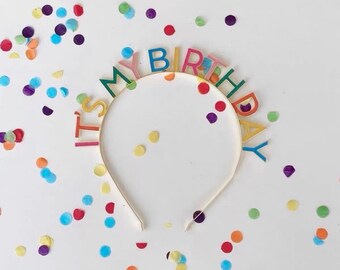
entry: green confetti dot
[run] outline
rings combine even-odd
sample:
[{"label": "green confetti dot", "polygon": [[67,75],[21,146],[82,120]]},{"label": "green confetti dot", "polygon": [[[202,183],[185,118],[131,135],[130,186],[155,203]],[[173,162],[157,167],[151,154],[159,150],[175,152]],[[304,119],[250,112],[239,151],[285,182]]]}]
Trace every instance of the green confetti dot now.
[{"label": "green confetti dot", "polygon": [[260,211],[256,208],[251,208],[248,212],[248,214],[251,219],[255,219],[259,218],[260,214]]},{"label": "green confetti dot", "polygon": [[79,94],[76,98],[76,99],[79,104],[82,104],[83,102],[87,97],[88,96],[84,93]]},{"label": "green confetti dot", "polygon": [[327,206],[323,205],[321,206],[319,206],[316,211],[318,216],[321,218],[324,218],[328,216],[329,214],[329,208]]},{"label": "green confetti dot", "polygon": [[197,16],[195,20],[196,25],[200,27],[204,26],[206,23],[204,19],[205,18],[200,17],[202,16]]},{"label": "green confetti dot", "polygon": [[125,13],[129,12],[130,8],[130,5],[126,2],[122,2],[119,6],[119,12],[122,14],[127,14]]},{"label": "green confetti dot", "polygon": [[13,131],[7,131],[5,135],[5,140],[12,143],[15,142],[16,138],[16,136]]},{"label": "green confetti dot", "polygon": [[275,122],[277,121],[279,117],[279,113],[276,111],[272,111],[267,114],[267,119],[271,122]]},{"label": "green confetti dot", "polygon": [[217,66],[214,71],[215,74],[219,76],[221,75],[221,68]]},{"label": "green confetti dot", "polygon": [[25,43],[26,42],[26,38],[22,35],[17,35],[15,38],[15,42],[19,45],[21,45]]},{"label": "green confetti dot", "polygon": [[131,83],[126,85],[126,87],[130,90],[134,90],[135,89],[137,85],[136,81],[132,81]]}]

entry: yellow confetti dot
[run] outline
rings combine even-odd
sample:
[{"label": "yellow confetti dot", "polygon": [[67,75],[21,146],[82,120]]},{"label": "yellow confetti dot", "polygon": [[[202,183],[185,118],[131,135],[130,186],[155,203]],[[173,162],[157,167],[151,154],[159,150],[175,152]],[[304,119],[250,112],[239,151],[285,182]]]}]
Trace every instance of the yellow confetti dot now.
[{"label": "yellow confetti dot", "polygon": [[298,208],[299,204],[297,200],[291,199],[293,200],[290,200],[287,202],[287,206],[288,210],[292,211],[296,211]]},{"label": "yellow confetti dot", "polygon": [[181,257],[181,253],[178,251],[172,251],[170,254],[170,259],[176,263],[178,263],[180,261]]},{"label": "yellow confetti dot", "polygon": [[137,145],[134,150],[134,154],[137,156],[143,156],[145,154],[146,150],[145,146],[143,145]]},{"label": "yellow confetti dot", "polygon": [[53,71],[52,76],[57,79],[58,79],[62,77],[63,77],[64,71],[65,70],[59,70],[54,72]]},{"label": "yellow confetti dot", "polygon": [[156,143],[160,140],[159,139],[160,136],[158,131],[152,131],[151,133],[150,131],[149,138],[148,136],[150,142],[155,143]]},{"label": "yellow confetti dot", "polygon": [[102,194],[106,194],[110,193],[111,189],[110,184],[107,182],[105,182],[101,184],[101,190]]},{"label": "yellow confetti dot", "polygon": [[176,266],[176,270],[186,270],[187,268],[186,264],[179,264]]},{"label": "yellow confetti dot", "polygon": [[21,257],[25,256],[26,252],[26,248],[23,246],[18,246],[17,248],[16,246],[15,252],[17,256]]},{"label": "yellow confetti dot", "polygon": [[15,52],[12,52],[9,56],[9,58],[14,59],[20,58],[20,57],[19,53]]},{"label": "yellow confetti dot", "polygon": [[41,237],[39,242],[41,245],[45,245],[49,247],[51,247],[52,246],[54,242],[53,238],[49,237],[51,236],[45,235]]},{"label": "yellow confetti dot", "polygon": [[165,224],[164,222],[164,227],[167,228],[172,228],[173,226],[174,225],[170,222],[166,222]]},{"label": "yellow confetti dot", "polygon": [[37,19],[40,19],[41,18],[43,14],[41,9],[39,8],[35,8],[32,12],[32,16]]},{"label": "yellow confetti dot", "polygon": [[102,176],[106,174],[107,170],[107,169],[104,164],[99,164],[95,166],[94,170],[94,174],[98,176]]}]

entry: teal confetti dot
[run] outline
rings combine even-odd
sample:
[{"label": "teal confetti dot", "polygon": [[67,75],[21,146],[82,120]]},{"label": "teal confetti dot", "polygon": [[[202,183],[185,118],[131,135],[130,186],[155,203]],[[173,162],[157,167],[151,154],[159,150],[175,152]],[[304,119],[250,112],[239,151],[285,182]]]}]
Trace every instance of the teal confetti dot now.
[{"label": "teal confetti dot", "polygon": [[69,90],[67,88],[63,87],[62,88],[61,86],[60,91],[63,97],[67,97],[69,93]]},{"label": "teal confetti dot", "polygon": [[62,225],[67,225],[71,224],[71,223],[73,219],[72,214],[68,212],[63,213],[60,217],[59,220]]},{"label": "teal confetti dot", "polygon": [[316,236],[314,236],[313,241],[315,245],[319,246],[324,244],[324,241]]},{"label": "teal confetti dot", "polygon": [[66,22],[66,26],[69,30],[73,31],[73,32],[77,30],[78,26],[78,21],[75,19],[68,19]]},{"label": "teal confetti dot", "polygon": [[132,48],[130,47],[127,47],[123,48],[121,53],[123,57],[123,58],[128,59],[132,56],[134,52]]},{"label": "teal confetti dot", "polygon": [[35,77],[31,79],[29,83],[30,86],[36,89],[37,87],[38,89],[41,85],[41,79],[39,77]]},{"label": "teal confetti dot", "polygon": [[57,35],[58,34],[53,34],[50,39],[51,39],[51,42],[56,45],[60,43],[62,39],[61,36]]},{"label": "teal confetti dot", "polygon": [[88,206],[92,205],[93,201],[93,197],[90,195],[84,195],[82,199],[82,203],[86,206]]},{"label": "teal confetti dot", "polygon": [[57,89],[54,87],[49,87],[46,92],[47,96],[50,98],[55,98],[57,94]]},{"label": "teal confetti dot", "polygon": [[49,177],[52,173],[49,168],[45,167],[46,168],[42,168],[40,172],[41,177],[45,178],[45,179]]},{"label": "teal confetti dot", "polygon": [[67,10],[63,7],[61,7],[57,9],[56,13],[57,17],[62,18],[66,17],[67,15]]},{"label": "teal confetti dot", "polygon": [[45,179],[47,183],[51,184],[55,182],[57,178],[55,174],[54,173],[50,173],[47,177],[43,178]]},{"label": "teal confetti dot", "polygon": [[228,270],[232,269],[232,263],[228,260],[223,260],[221,263],[221,269],[224,270]]},{"label": "teal confetti dot", "polygon": [[130,19],[132,19],[135,15],[135,11],[131,6],[128,12],[124,14],[125,18]]},{"label": "teal confetti dot", "polygon": [[5,76],[1,76],[0,79],[0,85],[3,86],[8,86],[10,83],[10,78],[8,76],[4,75]]},{"label": "teal confetti dot", "polygon": [[178,264],[186,264],[187,260],[187,258],[183,255],[182,254],[179,260]]},{"label": "teal confetti dot", "polygon": [[108,228],[113,228],[115,226],[116,222],[114,218],[112,217],[107,217],[104,222],[105,226]]},{"label": "teal confetti dot", "polygon": [[100,252],[99,250],[101,256],[104,258],[109,257],[111,254],[111,248],[109,246],[105,245],[104,245],[100,248]]}]

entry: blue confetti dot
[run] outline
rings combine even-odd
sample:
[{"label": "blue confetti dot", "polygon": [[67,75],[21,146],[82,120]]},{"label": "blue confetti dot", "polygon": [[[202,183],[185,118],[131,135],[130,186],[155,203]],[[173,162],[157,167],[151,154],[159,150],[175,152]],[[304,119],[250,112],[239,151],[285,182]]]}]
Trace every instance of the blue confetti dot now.
[{"label": "blue confetti dot", "polygon": [[124,47],[126,48],[123,48],[121,53],[123,57],[123,58],[128,59],[132,56],[134,52],[132,48],[128,47]]},{"label": "blue confetti dot", "polygon": [[0,79],[0,85],[3,86],[8,86],[10,83],[10,78],[7,76],[1,76]]},{"label": "blue confetti dot", "polygon": [[93,197],[90,195],[84,195],[82,199],[82,203],[86,206],[88,206],[92,205],[93,201]]},{"label": "blue confetti dot", "polygon": [[56,13],[57,17],[62,18],[66,17],[67,15],[67,10],[63,7],[61,7],[57,9]]},{"label": "blue confetti dot", "polygon": [[46,92],[47,96],[50,98],[55,98],[57,94],[57,89],[54,87],[49,87]]},{"label": "blue confetti dot", "polygon": [[230,270],[232,268],[232,264],[231,262],[227,260],[223,260],[221,263],[221,269],[224,270]]},{"label": "blue confetti dot", "polygon": [[111,248],[109,246],[105,245],[103,245],[100,249],[100,255],[104,258],[109,257],[111,254]]},{"label": "blue confetti dot", "polygon": [[71,213],[67,212],[63,213],[60,217],[59,220],[62,225],[68,225],[72,222],[73,218]]},{"label": "blue confetti dot", "polygon": [[69,92],[69,90],[67,88],[63,87],[61,87],[60,90],[61,93],[63,97],[64,97],[68,96]]},{"label": "blue confetti dot", "polygon": [[105,226],[108,228],[113,228],[115,226],[116,222],[114,218],[112,217],[107,217],[104,222]]},{"label": "blue confetti dot", "polygon": [[131,6],[129,10],[129,11],[124,14],[125,18],[130,19],[132,19],[135,15],[135,11]]},{"label": "blue confetti dot", "polygon": [[61,36],[57,35],[58,34],[53,34],[51,37],[51,42],[56,45],[60,43],[62,39]]},{"label": "blue confetti dot", "polygon": [[186,264],[187,260],[185,256],[183,255],[182,254],[178,263],[181,264]]},{"label": "blue confetti dot", "polygon": [[41,85],[41,79],[39,77],[35,77],[31,79],[29,83],[30,86],[36,89],[37,87],[38,89]]},{"label": "blue confetti dot", "polygon": [[324,240],[321,239],[316,236],[314,236],[313,241],[315,245],[319,246],[324,244]]},{"label": "blue confetti dot", "polygon": [[41,169],[40,174],[42,177],[46,179],[48,177],[52,174],[52,173],[49,168],[46,167]]},{"label": "blue confetti dot", "polygon": [[72,31],[73,31],[73,32],[77,30],[78,26],[78,21],[74,19],[68,19],[66,22],[66,27]]},{"label": "blue confetti dot", "polygon": [[46,182],[51,184],[55,182],[57,178],[55,174],[54,173],[50,173],[47,177],[43,178],[47,181]]}]

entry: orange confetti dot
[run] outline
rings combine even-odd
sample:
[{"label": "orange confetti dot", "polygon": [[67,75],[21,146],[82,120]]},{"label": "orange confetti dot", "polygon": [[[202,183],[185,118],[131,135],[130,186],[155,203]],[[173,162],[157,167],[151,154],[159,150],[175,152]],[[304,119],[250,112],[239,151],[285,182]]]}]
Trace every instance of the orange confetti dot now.
[{"label": "orange confetti dot", "polygon": [[324,240],[328,237],[328,231],[324,228],[318,228],[316,232],[316,235],[319,239]]},{"label": "orange confetti dot", "polygon": [[241,231],[235,230],[237,231],[233,231],[231,234],[231,240],[235,243],[240,243],[243,239],[243,235]]},{"label": "orange confetti dot", "polygon": [[125,270],[138,270],[136,266],[131,266],[127,267],[127,269]]},{"label": "orange confetti dot", "polygon": [[34,49],[30,49],[26,50],[26,57],[30,60],[34,60],[36,57],[36,50]]},{"label": "orange confetti dot", "polygon": [[213,73],[210,78],[210,81],[214,84],[216,84],[219,80],[219,76],[217,74]]},{"label": "orange confetti dot", "polygon": [[13,149],[15,146],[15,142],[11,142],[7,141],[3,143],[3,145],[4,149],[8,151]]},{"label": "orange confetti dot", "polygon": [[48,161],[44,158],[43,157],[39,157],[36,161],[36,164],[38,168],[44,168],[48,165]]},{"label": "orange confetti dot", "polygon": [[30,40],[30,41],[27,46],[29,49],[35,49],[37,48],[39,44],[39,40],[35,38],[35,39]]},{"label": "orange confetti dot", "polygon": [[164,77],[167,81],[171,81],[175,79],[175,73],[171,73],[169,74]]}]

